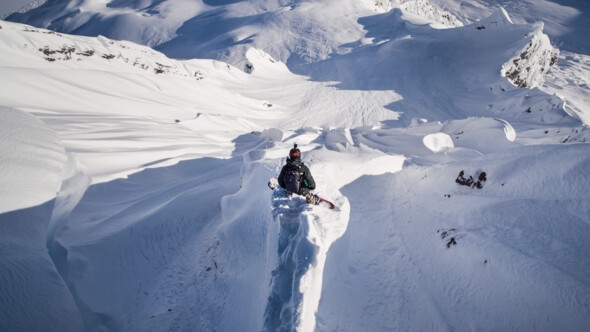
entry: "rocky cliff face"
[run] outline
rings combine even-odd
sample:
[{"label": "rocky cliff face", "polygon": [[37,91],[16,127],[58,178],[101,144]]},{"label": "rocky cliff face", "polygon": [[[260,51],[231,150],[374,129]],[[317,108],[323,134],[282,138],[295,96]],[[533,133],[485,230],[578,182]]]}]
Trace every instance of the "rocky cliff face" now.
[{"label": "rocky cliff face", "polygon": [[549,39],[542,31],[542,24],[540,24],[538,29],[530,34],[531,41],[527,45],[519,54],[502,66],[502,75],[506,77],[516,86],[523,88],[532,88],[537,87],[543,84],[546,75],[558,58],[559,51],[551,46]]},{"label": "rocky cliff face", "polygon": [[[553,65],[557,60],[560,51],[552,47],[548,36],[542,32],[544,27],[543,22],[539,22],[532,25],[532,29],[523,37],[523,48],[515,54],[509,61],[502,65],[501,72],[502,76],[508,78],[511,83],[520,88],[532,88],[537,87],[543,84],[545,76]],[[492,15],[474,24],[475,28],[479,30],[492,29],[510,29],[514,24],[506,11],[502,7]]]}]

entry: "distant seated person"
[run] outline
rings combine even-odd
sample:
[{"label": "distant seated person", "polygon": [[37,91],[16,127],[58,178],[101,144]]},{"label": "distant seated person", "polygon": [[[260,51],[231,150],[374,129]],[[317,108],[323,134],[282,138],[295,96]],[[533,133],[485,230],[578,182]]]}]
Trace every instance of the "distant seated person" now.
[{"label": "distant seated person", "polygon": [[313,194],[312,192],[315,188],[315,182],[308,167],[301,161],[301,153],[296,144],[294,144],[294,148],[289,151],[289,158],[286,159],[286,163],[283,167],[278,178],[278,182],[280,187],[284,188],[287,195],[297,194],[305,197],[307,203],[316,205],[320,203],[320,200],[318,196]]}]

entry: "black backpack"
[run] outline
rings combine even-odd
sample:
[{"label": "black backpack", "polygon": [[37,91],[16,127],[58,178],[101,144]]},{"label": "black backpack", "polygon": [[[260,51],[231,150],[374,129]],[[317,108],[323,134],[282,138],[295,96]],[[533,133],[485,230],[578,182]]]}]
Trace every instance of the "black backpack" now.
[{"label": "black backpack", "polygon": [[301,180],[300,167],[296,166],[288,166],[285,172],[283,179],[285,183],[286,190],[293,193],[298,193],[301,187]]}]

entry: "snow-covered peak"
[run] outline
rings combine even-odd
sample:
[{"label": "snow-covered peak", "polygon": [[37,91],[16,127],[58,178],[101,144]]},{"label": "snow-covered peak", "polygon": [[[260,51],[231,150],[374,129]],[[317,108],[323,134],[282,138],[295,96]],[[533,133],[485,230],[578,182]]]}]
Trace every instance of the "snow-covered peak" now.
[{"label": "snow-covered peak", "polygon": [[552,47],[549,39],[546,35],[542,33],[542,24],[540,24],[538,29],[530,34],[530,41],[525,48],[520,51],[518,55],[513,58],[502,66],[502,75],[506,77],[516,86],[523,88],[532,88],[541,86],[545,82],[545,77],[557,60],[560,51]]},{"label": "snow-covered peak", "polygon": [[510,17],[507,11],[503,8],[499,8],[487,17],[480,20],[470,26],[481,32],[482,36],[489,36],[491,30],[499,30],[510,31],[514,34],[520,34],[523,30],[518,26],[526,26],[528,31],[524,39],[530,41],[520,49],[514,49],[517,51],[509,61],[503,64],[501,70],[502,76],[507,77],[515,86],[523,88],[532,88],[542,86],[545,77],[553,65],[557,60],[559,54],[559,50],[553,47],[548,37],[543,31],[544,25],[541,21],[530,24],[515,24]]},{"label": "snow-covered peak", "polygon": [[484,28],[505,27],[514,24],[508,13],[505,9],[501,7],[487,17],[481,20],[477,23],[477,27],[481,29]]}]

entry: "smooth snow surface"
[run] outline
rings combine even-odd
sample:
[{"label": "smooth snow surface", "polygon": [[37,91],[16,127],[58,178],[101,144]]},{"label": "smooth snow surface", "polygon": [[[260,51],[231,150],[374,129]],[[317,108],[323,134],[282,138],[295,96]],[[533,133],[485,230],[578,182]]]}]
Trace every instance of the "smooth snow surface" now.
[{"label": "smooth snow surface", "polygon": [[[8,17],[37,27],[0,20],[0,331],[440,331],[584,331],[590,324],[590,105],[590,67],[584,39],[590,29],[573,19],[588,6],[572,1],[413,0],[204,1],[86,1],[52,0],[30,11]],[[333,202],[337,209],[307,205],[304,198],[269,189],[266,182],[278,175],[288,153],[296,142],[317,183],[316,194]]]},{"label": "smooth snow surface", "polygon": [[[581,189],[575,179],[588,177],[589,150],[586,145],[544,146],[519,148],[474,159],[427,167],[411,166],[399,173],[359,179],[340,190],[351,202],[351,214],[347,232],[332,246],[324,274],[325,282],[317,318],[320,331],[419,330],[584,330],[588,317],[589,250],[585,239],[572,234],[588,233],[588,201],[573,193]],[[481,190],[459,186],[453,181],[459,171],[464,170],[469,176],[479,169],[486,171],[488,179]],[[378,196],[364,194],[376,188],[392,188]],[[547,163],[548,153],[560,163]],[[370,210],[376,205],[381,208],[377,211]]]},{"label": "smooth snow surface", "polygon": [[0,121],[2,125],[0,135],[0,181],[3,185],[0,189],[0,213],[21,209],[38,205],[54,198],[60,188],[62,179],[62,172],[66,159],[65,150],[57,134],[37,118],[19,110],[0,106]]},{"label": "smooth snow surface", "polygon": [[454,148],[453,142],[451,138],[448,134],[442,133],[435,133],[427,135],[423,138],[423,142],[425,146],[429,149],[434,152],[438,152],[444,149],[449,148]]}]

